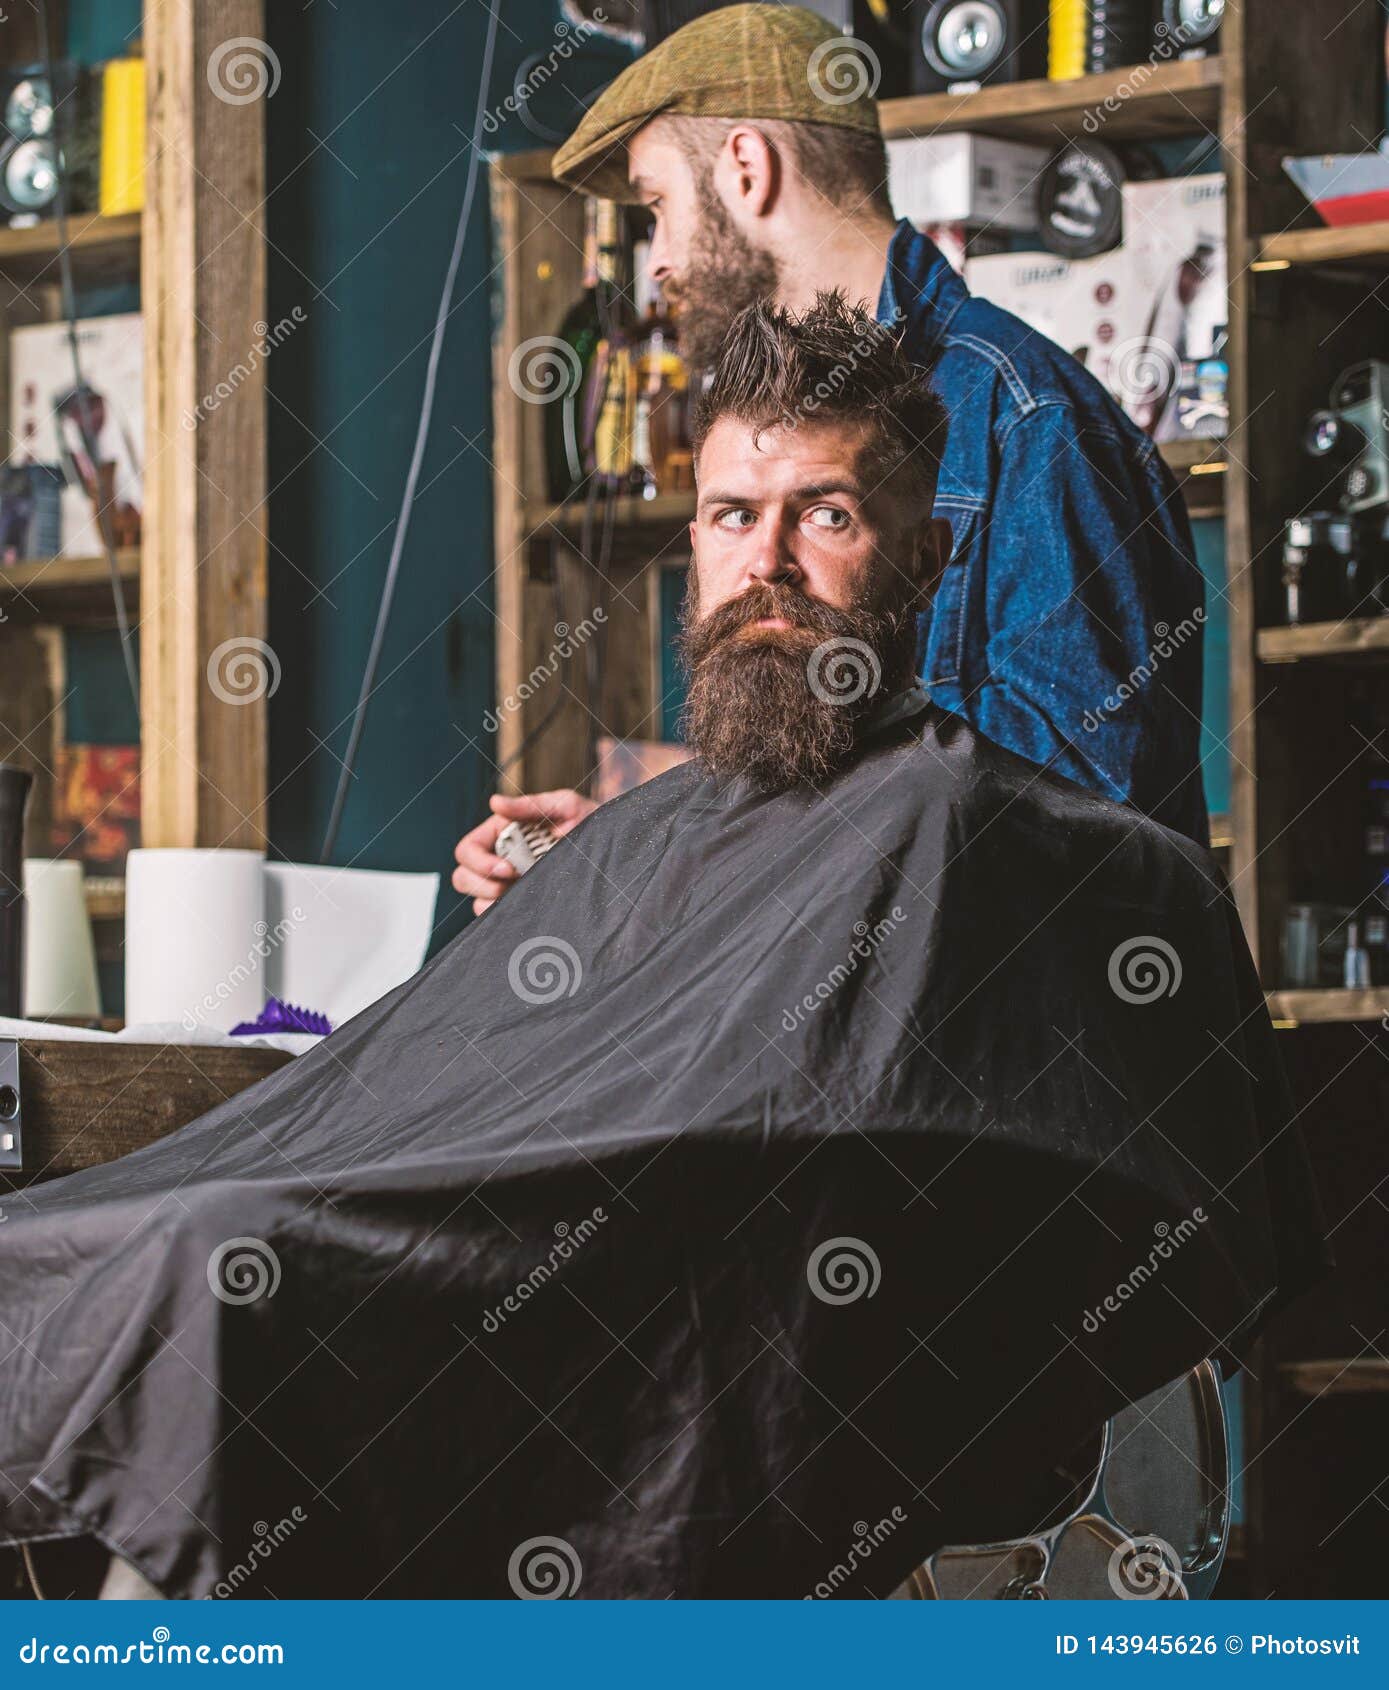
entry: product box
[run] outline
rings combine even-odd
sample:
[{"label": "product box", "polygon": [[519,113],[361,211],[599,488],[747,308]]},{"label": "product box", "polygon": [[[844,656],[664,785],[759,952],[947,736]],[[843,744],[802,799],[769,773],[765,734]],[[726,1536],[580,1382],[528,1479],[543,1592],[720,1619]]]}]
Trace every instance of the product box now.
[{"label": "product box", "polygon": [[131,313],[83,319],[76,330],[82,378],[89,391],[86,422],[94,435],[98,465],[94,475],[83,448],[71,350],[66,323],[46,323],[16,328],[10,332],[10,463],[60,464],[67,480],[61,495],[61,556],[98,556],[103,548],[93,503],[94,488],[110,507],[112,531],[118,547],[138,545],[142,506],[144,333],[141,314]]},{"label": "product box", "polygon": [[1122,344],[1130,322],[1126,312],[1130,294],[1125,254],[1122,247],[1086,260],[1069,260],[1047,252],[1012,253],[968,259],[964,277],[972,292],[1007,310],[1072,353],[1106,385],[1111,349]]},{"label": "product box", "polygon": [[1228,316],[1224,175],[1214,174],[1124,185],[1124,248],[1129,263],[1134,328],[1155,376],[1153,393],[1125,407],[1160,441],[1224,436],[1228,425],[1226,339]]},{"label": "product box", "polygon": [[969,258],[963,275],[971,291],[1014,313],[1073,353],[1108,388],[1132,419],[1158,441],[1224,436],[1227,425],[1225,338],[1227,313],[1223,177],[1217,175],[1125,184],[1123,245],[1091,259],[1069,261],[1044,251]]},{"label": "product box", "polygon": [[1038,227],[1037,180],[1050,155],[1048,147],[957,132],[940,136],[888,139],[889,193],[895,214],[919,226],[937,223],[958,223],[1000,231],[1031,232]]}]

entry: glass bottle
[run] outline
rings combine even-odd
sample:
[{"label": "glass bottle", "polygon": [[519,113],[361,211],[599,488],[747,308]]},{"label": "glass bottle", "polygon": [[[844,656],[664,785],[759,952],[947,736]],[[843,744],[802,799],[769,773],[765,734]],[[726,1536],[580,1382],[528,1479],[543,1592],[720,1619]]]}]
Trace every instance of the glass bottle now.
[{"label": "glass bottle", "polygon": [[601,335],[598,295],[599,271],[599,202],[589,198],[584,201],[583,290],[565,314],[557,338],[572,351],[571,375],[561,396],[546,408],[545,441],[548,493],[554,503],[565,499],[583,481],[585,473],[581,423],[583,390]]}]

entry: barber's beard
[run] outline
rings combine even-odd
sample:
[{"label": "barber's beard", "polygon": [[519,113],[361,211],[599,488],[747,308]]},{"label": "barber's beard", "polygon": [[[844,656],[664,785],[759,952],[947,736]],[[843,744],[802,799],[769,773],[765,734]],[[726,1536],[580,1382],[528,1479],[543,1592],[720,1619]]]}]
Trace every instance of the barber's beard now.
[{"label": "barber's beard", "polygon": [[[690,679],[683,724],[686,743],[716,777],[744,776],[763,791],[776,792],[798,787],[820,788],[850,761],[862,724],[890,694],[908,685],[914,674],[915,614],[910,608],[833,607],[789,588],[758,583],[701,617],[693,568],[682,619],[680,650]],[[761,618],[784,617],[790,628],[754,628]]]},{"label": "barber's beard", "polygon": [[678,308],[681,353],[696,369],[712,369],[723,347],[734,317],[747,305],[776,296],[780,278],[774,256],[753,246],[735,224],[713,185],[712,173],[707,172],[698,186],[700,209],[684,273],[666,284],[667,295]]}]

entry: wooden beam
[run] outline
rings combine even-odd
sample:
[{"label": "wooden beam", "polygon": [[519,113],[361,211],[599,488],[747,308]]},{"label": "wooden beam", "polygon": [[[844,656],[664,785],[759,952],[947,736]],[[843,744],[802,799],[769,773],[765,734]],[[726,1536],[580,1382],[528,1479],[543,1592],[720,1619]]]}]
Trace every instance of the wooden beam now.
[{"label": "wooden beam", "polygon": [[266,700],[278,679],[278,664],[265,642],[267,573],[264,352],[266,331],[264,104],[280,74],[264,40],[264,0],[165,0],[146,11],[144,38],[148,85],[147,193],[142,260],[142,294],[146,328],[146,516],[141,583],[142,831],[146,845],[255,847],[264,843],[266,783]]}]

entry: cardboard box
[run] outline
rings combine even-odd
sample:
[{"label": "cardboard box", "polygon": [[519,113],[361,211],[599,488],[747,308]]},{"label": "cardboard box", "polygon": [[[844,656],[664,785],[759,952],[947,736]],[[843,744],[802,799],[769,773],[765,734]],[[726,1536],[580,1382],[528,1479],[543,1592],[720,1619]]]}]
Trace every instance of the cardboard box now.
[{"label": "cardboard box", "polygon": [[1150,368],[1159,373],[1167,389],[1145,397],[1129,396],[1125,402],[1130,414],[1160,441],[1224,436],[1227,428],[1225,341],[1228,313],[1224,175],[1212,174],[1165,180],[1129,183],[1124,186],[1124,249],[1128,258],[1132,333]]},{"label": "cardboard box", "polygon": [[1048,147],[958,132],[941,136],[888,139],[889,193],[896,215],[917,224],[959,223],[1001,231],[1031,232],[1038,227],[1037,179],[1051,152]]},{"label": "cardboard box", "polygon": [[1072,353],[1102,381],[1106,381],[1111,347],[1121,343],[1129,322],[1124,311],[1130,294],[1125,256],[1122,248],[1086,260],[1069,260],[1047,252],[1012,253],[968,259],[964,277],[971,291],[1010,311]]},{"label": "cardboard box", "polygon": [[[54,322],[15,328],[10,335],[10,460],[16,463],[62,464],[68,479],[61,495],[61,556],[95,556],[102,552],[101,537],[85,475],[80,429],[71,411],[61,420],[55,408],[74,394],[74,370],[66,323]],[[77,338],[83,380],[100,400],[96,443],[101,485],[111,503],[118,546],[138,543],[142,506],[144,333],[141,314],[129,313],[83,319],[78,325]]]},{"label": "cardboard box", "polygon": [[1111,392],[1135,422],[1159,441],[1224,436],[1228,417],[1224,348],[1227,302],[1224,226],[1224,178],[1217,175],[1127,184],[1124,188],[1124,245],[1091,259],[1069,261],[1044,251],[968,259],[963,274],[972,291],[1011,311],[1076,355]]}]

